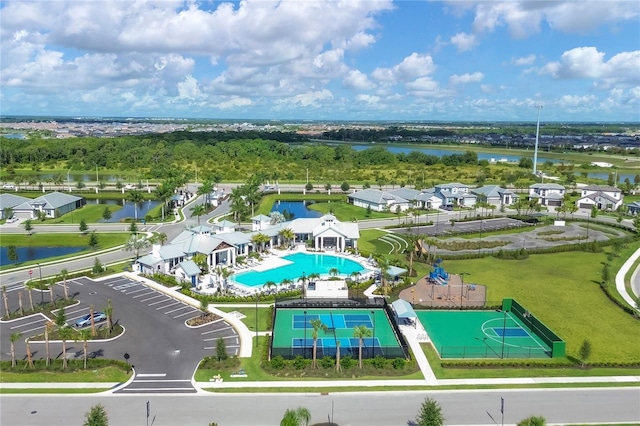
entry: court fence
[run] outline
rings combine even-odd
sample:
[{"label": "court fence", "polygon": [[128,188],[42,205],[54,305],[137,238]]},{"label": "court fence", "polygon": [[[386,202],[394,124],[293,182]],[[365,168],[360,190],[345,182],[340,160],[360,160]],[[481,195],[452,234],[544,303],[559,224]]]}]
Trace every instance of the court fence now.
[{"label": "court fence", "polygon": [[[394,319],[394,314],[386,299],[380,298],[301,298],[277,298],[272,315],[272,323],[275,327],[278,309],[283,308],[306,309],[369,309],[376,308],[383,309],[398,341],[399,345],[387,346],[363,347],[362,358],[364,359],[382,356],[388,359],[401,358],[410,359],[409,346],[397,323]],[[307,347],[287,346],[275,346],[271,336],[269,360],[275,356],[281,356],[286,359],[292,359],[298,356],[312,358],[312,344]],[[317,358],[327,355],[336,356],[336,348],[317,346],[316,351]],[[356,359],[358,355],[358,344],[347,347],[341,347],[340,356],[352,355]]]},{"label": "court fence", "polygon": [[506,312],[511,312],[520,320],[547,345],[551,348],[551,357],[554,358],[566,357],[566,343],[541,321],[527,310],[514,299],[508,298],[504,298],[502,306],[502,310]]},{"label": "court fence", "polygon": [[471,359],[478,359],[482,358],[487,359],[529,358],[549,358],[552,354],[543,348],[537,347],[513,347],[509,346],[499,347],[493,347],[485,345],[483,346],[441,346],[439,349],[440,358],[445,359],[451,358],[462,359],[468,358]]}]

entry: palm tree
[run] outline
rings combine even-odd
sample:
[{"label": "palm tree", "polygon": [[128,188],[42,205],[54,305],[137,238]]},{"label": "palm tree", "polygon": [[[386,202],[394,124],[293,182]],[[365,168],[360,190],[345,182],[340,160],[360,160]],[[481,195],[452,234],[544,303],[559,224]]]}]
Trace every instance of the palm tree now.
[{"label": "palm tree", "polygon": [[25,342],[26,346],[27,364],[28,367],[30,368],[34,368],[32,353],[30,346],[30,341],[28,337]]},{"label": "palm tree", "polygon": [[50,296],[50,302],[53,307],[55,307],[54,291],[55,279],[50,279],[48,283],[49,290]]},{"label": "palm tree", "polygon": [[46,366],[49,366],[51,358],[50,355],[49,336],[49,332],[52,327],[54,323],[52,321],[48,321],[45,325],[44,334],[45,341],[46,361]]},{"label": "palm tree", "polygon": [[68,269],[62,269],[60,272],[60,277],[62,278],[63,282],[63,286],[64,290],[65,300],[68,300],[68,294],[67,279],[69,274],[67,270]]},{"label": "palm tree", "polygon": [[91,339],[92,335],[89,329],[82,329],[84,330],[80,330],[78,338],[76,341],[82,341],[83,343],[84,366],[84,370],[85,369],[87,368],[88,350],[88,341]]},{"label": "palm tree", "polygon": [[349,275],[352,281],[359,283],[360,278],[362,274],[358,271],[354,271]]},{"label": "palm tree", "polygon": [[162,245],[164,245],[168,239],[168,237],[166,233],[161,232],[156,234],[156,240]]},{"label": "palm tree", "polygon": [[362,356],[362,350],[363,342],[364,338],[372,336],[372,331],[364,325],[358,325],[354,327],[354,337],[359,339],[359,352],[358,356],[359,364],[359,368],[363,369]]},{"label": "palm tree", "polygon": [[208,208],[209,204],[210,206],[210,195],[213,190],[214,186],[213,182],[212,181],[207,179],[203,181],[202,185],[198,188],[197,193],[198,197],[204,195],[204,202]]},{"label": "palm tree", "polygon": [[381,283],[383,288],[383,293],[385,296],[388,295],[388,284],[386,279],[388,270],[389,270],[390,266],[388,261],[385,257],[381,256],[376,256],[376,261],[380,270],[381,279]]},{"label": "palm tree", "polygon": [[290,247],[290,243],[294,240],[295,236],[295,234],[293,230],[289,228],[284,228],[278,232],[278,234]]},{"label": "palm tree", "polygon": [[72,329],[68,327],[63,327],[58,329],[59,336],[62,342],[62,346],[63,350],[62,354],[63,360],[62,359],[63,365],[63,370],[65,370],[67,366],[66,345],[67,340],[71,337]]},{"label": "palm tree", "polygon": [[306,408],[302,407],[298,407],[297,409],[293,410],[287,409],[283,418],[280,423],[280,426],[308,426],[311,419],[311,415],[310,411]]},{"label": "palm tree", "polygon": [[339,276],[340,272],[337,267],[336,269],[335,267],[329,270],[329,275],[333,277]]},{"label": "palm tree", "polygon": [[312,319],[310,322],[311,327],[313,328],[312,335],[313,340],[312,363],[312,368],[317,368],[317,361],[316,357],[317,349],[317,342],[319,331],[320,330],[326,333],[329,328],[319,319]]},{"label": "palm tree", "polygon": [[24,315],[23,303],[22,298],[22,291],[19,291],[18,293],[18,297],[19,307],[20,315]]},{"label": "palm tree", "polygon": [[148,248],[150,244],[148,240],[144,237],[138,238],[134,234],[131,239],[126,242],[123,247],[123,250],[130,251],[134,251],[136,261],[139,257],[139,252],[143,249]]},{"label": "palm tree", "polygon": [[94,337],[97,335],[95,324],[95,319],[94,315],[95,309],[93,304],[91,305],[90,306],[90,318],[91,332],[91,336]]},{"label": "palm tree", "polygon": [[26,289],[29,297],[30,307],[32,312],[35,311],[33,300],[33,296],[32,293],[34,284],[33,281],[29,281],[24,284]]},{"label": "palm tree", "polygon": [[409,256],[409,270],[408,275],[411,276],[413,275],[413,264],[415,253],[420,250],[419,242],[421,238],[421,235],[411,234],[403,234],[402,237],[406,240],[408,244]]},{"label": "palm tree", "polygon": [[19,340],[22,335],[21,333],[13,333],[10,335],[11,351],[11,364],[12,368],[16,366],[15,355],[15,343]]},{"label": "palm tree", "polygon": [[289,286],[294,283],[293,282],[291,279],[283,279],[280,284],[282,288],[284,288]]},{"label": "palm tree", "polygon": [[8,301],[6,285],[3,285],[2,288],[2,292],[5,310],[6,316],[9,317],[10,313],[8,305]]},{"label": "palm tree", "polygon": [[253,243],[258,246],[260,252],[264,252],[265,250],[265,245],[270,241],[270,237],[260,232],[252,236],[251,241]]},{"label": "palm tree", "polygon": [[175,188],[166,181],[156,187],[155,194],[159,201],[160,200],[162,204],[161,209],[162,219],[164,222],[165,216],[165,209],[167,205],[169,199],[171,199],[173,193]]},{"label": "palm tree", "polygon": [[336,371],[341,371],[340,358],[340,346],[341,344],[340,340],[337,340],[336,343]]},{"label": "palm tree", "polygon": [[229,197],[231,202],[230,208],[233,214],[234,220],[239,224],[247,212],[247,205],[246,198],[242,190],[242,186],[239,186],[233,189]]},{"label": "palm tree", "polygon": [[302,282],[302,295],[305,299],[307,291],[306,286],[307,277],[304,275],[299,278],[298,277],[298,282]]},{"label": "palm tree", "polygon": [[139,204],[143,202],[144,201],[144,197],[141,190],[133,189],[128,192],[127,196],[127,200],[133,203],[134,205],[134,218],[137,223],[138,218],[138,214],[137,213]]},{"label": "palm tree", "polygon": [[111,332],[113,328],[113,309],[111,301],[111,299],[108,299],[107,305],[108,306],[104,308],[104,312],[106,316],[107,327],[108,327]]},{"label": "palm tree", "polygon": [[277,288],[277,284],[273,281],[267,281],[262,287],[268,291],[269,291],[270,288]]},{"label": "palm tree", "polygon": [[197,216],[198,225],[200,225],[200,217],[206,214],[207,212],[206,206],[203,204],[198,204],[190,209],[193,215]]}]

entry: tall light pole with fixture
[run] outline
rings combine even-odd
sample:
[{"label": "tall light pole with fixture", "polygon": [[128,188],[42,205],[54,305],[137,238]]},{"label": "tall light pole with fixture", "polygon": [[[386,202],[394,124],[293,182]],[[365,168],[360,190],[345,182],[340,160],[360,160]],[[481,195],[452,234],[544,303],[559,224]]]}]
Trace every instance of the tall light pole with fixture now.
[{"label": "tall light pole with fixture", "polygon": [[543,107],[543,106],[539,104],[535,106],[538,110],[537,116],[536,135],[534,152],[533,167],[533,174],[537,176],[537,156],[538,152],[539,136],[540,114],[540,112]]}]

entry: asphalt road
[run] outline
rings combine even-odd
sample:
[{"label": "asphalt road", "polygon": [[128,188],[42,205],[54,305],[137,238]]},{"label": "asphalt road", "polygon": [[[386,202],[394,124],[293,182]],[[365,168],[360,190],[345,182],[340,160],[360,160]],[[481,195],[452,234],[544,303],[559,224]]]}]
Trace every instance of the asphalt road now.
[{"label": "asphalt road", "polygon": [[[311,411],[313,424],[333,420],[336,426],[364,425],[371,426],[411,425],[422,402],[427,396],[440,402],[447,425],[512,425],[531,415],[546,417],[547,424],[640,423],[640,409],[638,403],[640,392],[639,388],[595,388],[591,389],[497,390],[477,390],[346,393],[323,395],[319,393],[299,394],[256,394],[134,395],[116,398],[106,395],[3,395],[0,422],[3,426],[80,425],[92,405],[100,403],[106,408],[110,424],[121,426],[138,425],[200,426],[215,422],[222,426],[278,425],[286,409],[305,407]],[[504,398],[504,422],[501,413],[501,398]],[[148,420],[146,416],[147,400],[150,407]]]}]

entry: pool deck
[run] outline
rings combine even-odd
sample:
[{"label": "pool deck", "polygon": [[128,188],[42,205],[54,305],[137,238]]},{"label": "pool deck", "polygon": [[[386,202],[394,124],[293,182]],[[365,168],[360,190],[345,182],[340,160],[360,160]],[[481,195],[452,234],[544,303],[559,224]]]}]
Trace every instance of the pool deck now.
[{"label": "pool deck", "polygon": [[[365,269],[361,276],[362,280],[368,279],[375,273],[374,266],[369,259],[358,255],[329,251],[318,252],[305,250],[288,250],[270,249],[267,253],[263,254],[260,260],[251,260],[244,265],[233,267],[234,275],[240,273],[253,271],[257,272],[261,272],[292,264],[282,257],[296,253],[319,254],[324,254],[348,259],[358,263]],[[255,295],[266,290],[263,285],[253,286],[248,286],[233,280],[233,274],[228,281],[228,289],[238,295],[243,296]],[[215,273],[211,273],[202,276],[199,286],[198,292],[204,294],[214,294],[219,286],[218,277]],[[280,287],[279,283],[276,291],[299,289],[302,283],[294,282],[286,289]]]}]

